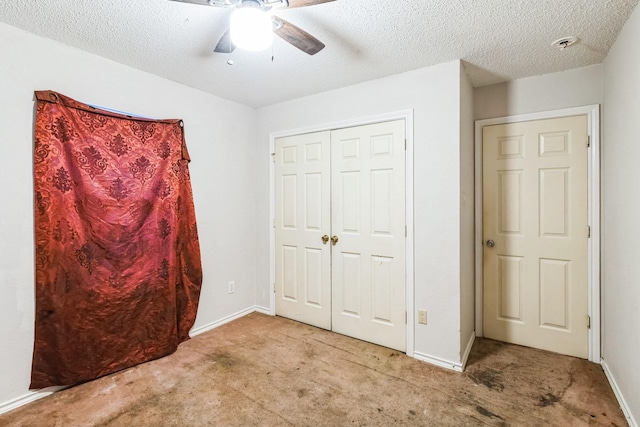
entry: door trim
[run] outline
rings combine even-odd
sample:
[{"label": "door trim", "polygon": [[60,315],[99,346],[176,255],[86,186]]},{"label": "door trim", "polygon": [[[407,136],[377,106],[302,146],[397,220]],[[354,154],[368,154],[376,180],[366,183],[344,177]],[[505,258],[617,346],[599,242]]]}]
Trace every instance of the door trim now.
[{"label": "door trim", "polygon": [[274,161],[275,149],[275,139],[282,137],[314,132],[326,131],[403,119],[405,123],[406,152],[405,157],[405,222],[407,229],[405,240],[405,258],[406,288],[405,295],[407,319],[406,326],[406,354],[412,358],[414,354],[414,259],[414,180],[413,170],[414,158],[413,149],[414,145],[413,122],[414,113],[413,109],[399,111],[350,119],[305,127],[273,132],[269,133],[270,153],[269,165],[270,177],[270,218],[269,222],[270,236],[270,252],[269,256],[270,272],[270,314],[275,316],[275,193],[275,165]]},{"label": "door trim", "polygon": [[600,104],[587,106],[487,119],[475,121],[475,222],[476,226],[475,239],[475,258],[476,308],[475,318],[476,336],[483,337],[483,251],[482,208],[482,165],[482,128],[486,126],[580,115],[586,115],[588,122],[588,132],[590,139],[590,146],[588,150],[588,219],[591,229],[591,237],[588,242],[588,311],[591,321],[591,327],[588,332],[588,360],[600,364],[601,360],[600,271],[600,155]]}]

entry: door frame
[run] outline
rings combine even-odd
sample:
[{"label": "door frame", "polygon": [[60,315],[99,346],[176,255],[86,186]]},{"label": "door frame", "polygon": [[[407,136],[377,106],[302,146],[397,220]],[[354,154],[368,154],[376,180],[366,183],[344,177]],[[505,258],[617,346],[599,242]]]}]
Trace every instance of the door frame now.
[{"label": "door frame", "polygon": [[414,178],[413,171],[414,157],[413,150],[414,144],[413,123],[414,109],[410,109],[344,120],[274,132],[269,133],[271,159],[269,160],[270,182],[270,250],[269,258],[270,270],[270,300],[269,315],[275,315],[275,138],[315,132],[328,131],[377,123],[399,120],[405,120],[405,138],[406,142],[405,159],[405,222],[406,226],[405,247],[405,275],[406,345],[406,354],[412,358],[414,354],[414,258]]},{"label": "door frame", "polygon": [[483,231],[482,202],[483,198],[482,185],[483,168],[482,156],[483,152],[482,129],[486,126],[580,115],[586,115],[588,120],[587,129],[590,140],[590,145],[588,151],[588,219],[591,234],[588,243],[588,314],[591,320],[591,326],[588,332],[588,360],[600,364],[601,360],[601,327],[600,304],[601,294],[600,271],[600,200],[601,196],[600,183],[600,104],[586,106],[516,115],[475,121],[475,218],[476,230],[475,235],[476,309],[475,318],[476,336],[483,337]]}]

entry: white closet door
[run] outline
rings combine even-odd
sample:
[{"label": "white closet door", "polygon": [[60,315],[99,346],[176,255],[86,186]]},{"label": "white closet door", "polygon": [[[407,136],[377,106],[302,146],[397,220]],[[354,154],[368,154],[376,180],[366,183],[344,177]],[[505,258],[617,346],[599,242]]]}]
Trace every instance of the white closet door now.
[{"label": "white closet door", "polygon": [[335,332],[403,351],[406,347],[405,212],[405,125],[403,120],[336,130],[331,133],[332,235],[336,241],[332,249],[332,328]]},{"label": "white closet door", "polygon": [[276,314],[326,329],[331,329],[331,284],[330,261],[331,248],[329,243],[323,243],[322,237],[326,235],[328,240],[330,230],[330,131],[275,139],[276,215],[275,219],[276,305]]}]

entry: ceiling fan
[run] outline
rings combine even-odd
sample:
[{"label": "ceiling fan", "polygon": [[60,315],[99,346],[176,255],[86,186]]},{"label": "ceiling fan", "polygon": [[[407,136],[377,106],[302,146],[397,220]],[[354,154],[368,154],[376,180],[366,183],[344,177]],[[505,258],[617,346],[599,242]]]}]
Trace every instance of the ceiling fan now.
[{"label": "ceiling fan", "polygon": [[[307,32],[277,16],[269,16],[267,12],[275,8],[294,8],[303,7],[335,1],[336,0],[171,0],[175,1],[200,5],[235,9],[230,18],[230,25],[218,41],[214,51],[220,53],[232,53],[236,46],[252,50],[262,50],[271,45],[272,32],[276,34],[285,41],[309,55],[313,55],[322,50],[325,46],[322,42]],[[252,38],[253,43],[257,43],[254,47],[244,40],[248,38]],[[242,26],[239,22],[248,19],[247,23]],[[263,33],[258,34],[261,29]]]}]

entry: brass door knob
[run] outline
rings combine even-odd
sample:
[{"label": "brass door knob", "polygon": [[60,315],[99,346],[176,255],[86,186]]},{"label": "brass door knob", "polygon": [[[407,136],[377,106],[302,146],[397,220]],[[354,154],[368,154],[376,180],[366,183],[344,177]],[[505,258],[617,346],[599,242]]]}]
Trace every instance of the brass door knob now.
[{"label": "brass door knob", "polygon": [[337,245],[336,244],[339,240],[338,236],[335,236],[335,235],[331,237],[331,241],[333,246]]},{"label": "brass door knob", "polygon": [[322,243],[326,245],[327,244],[329,240],[329,236],[328,235],[324,235],[321,237]]}]

